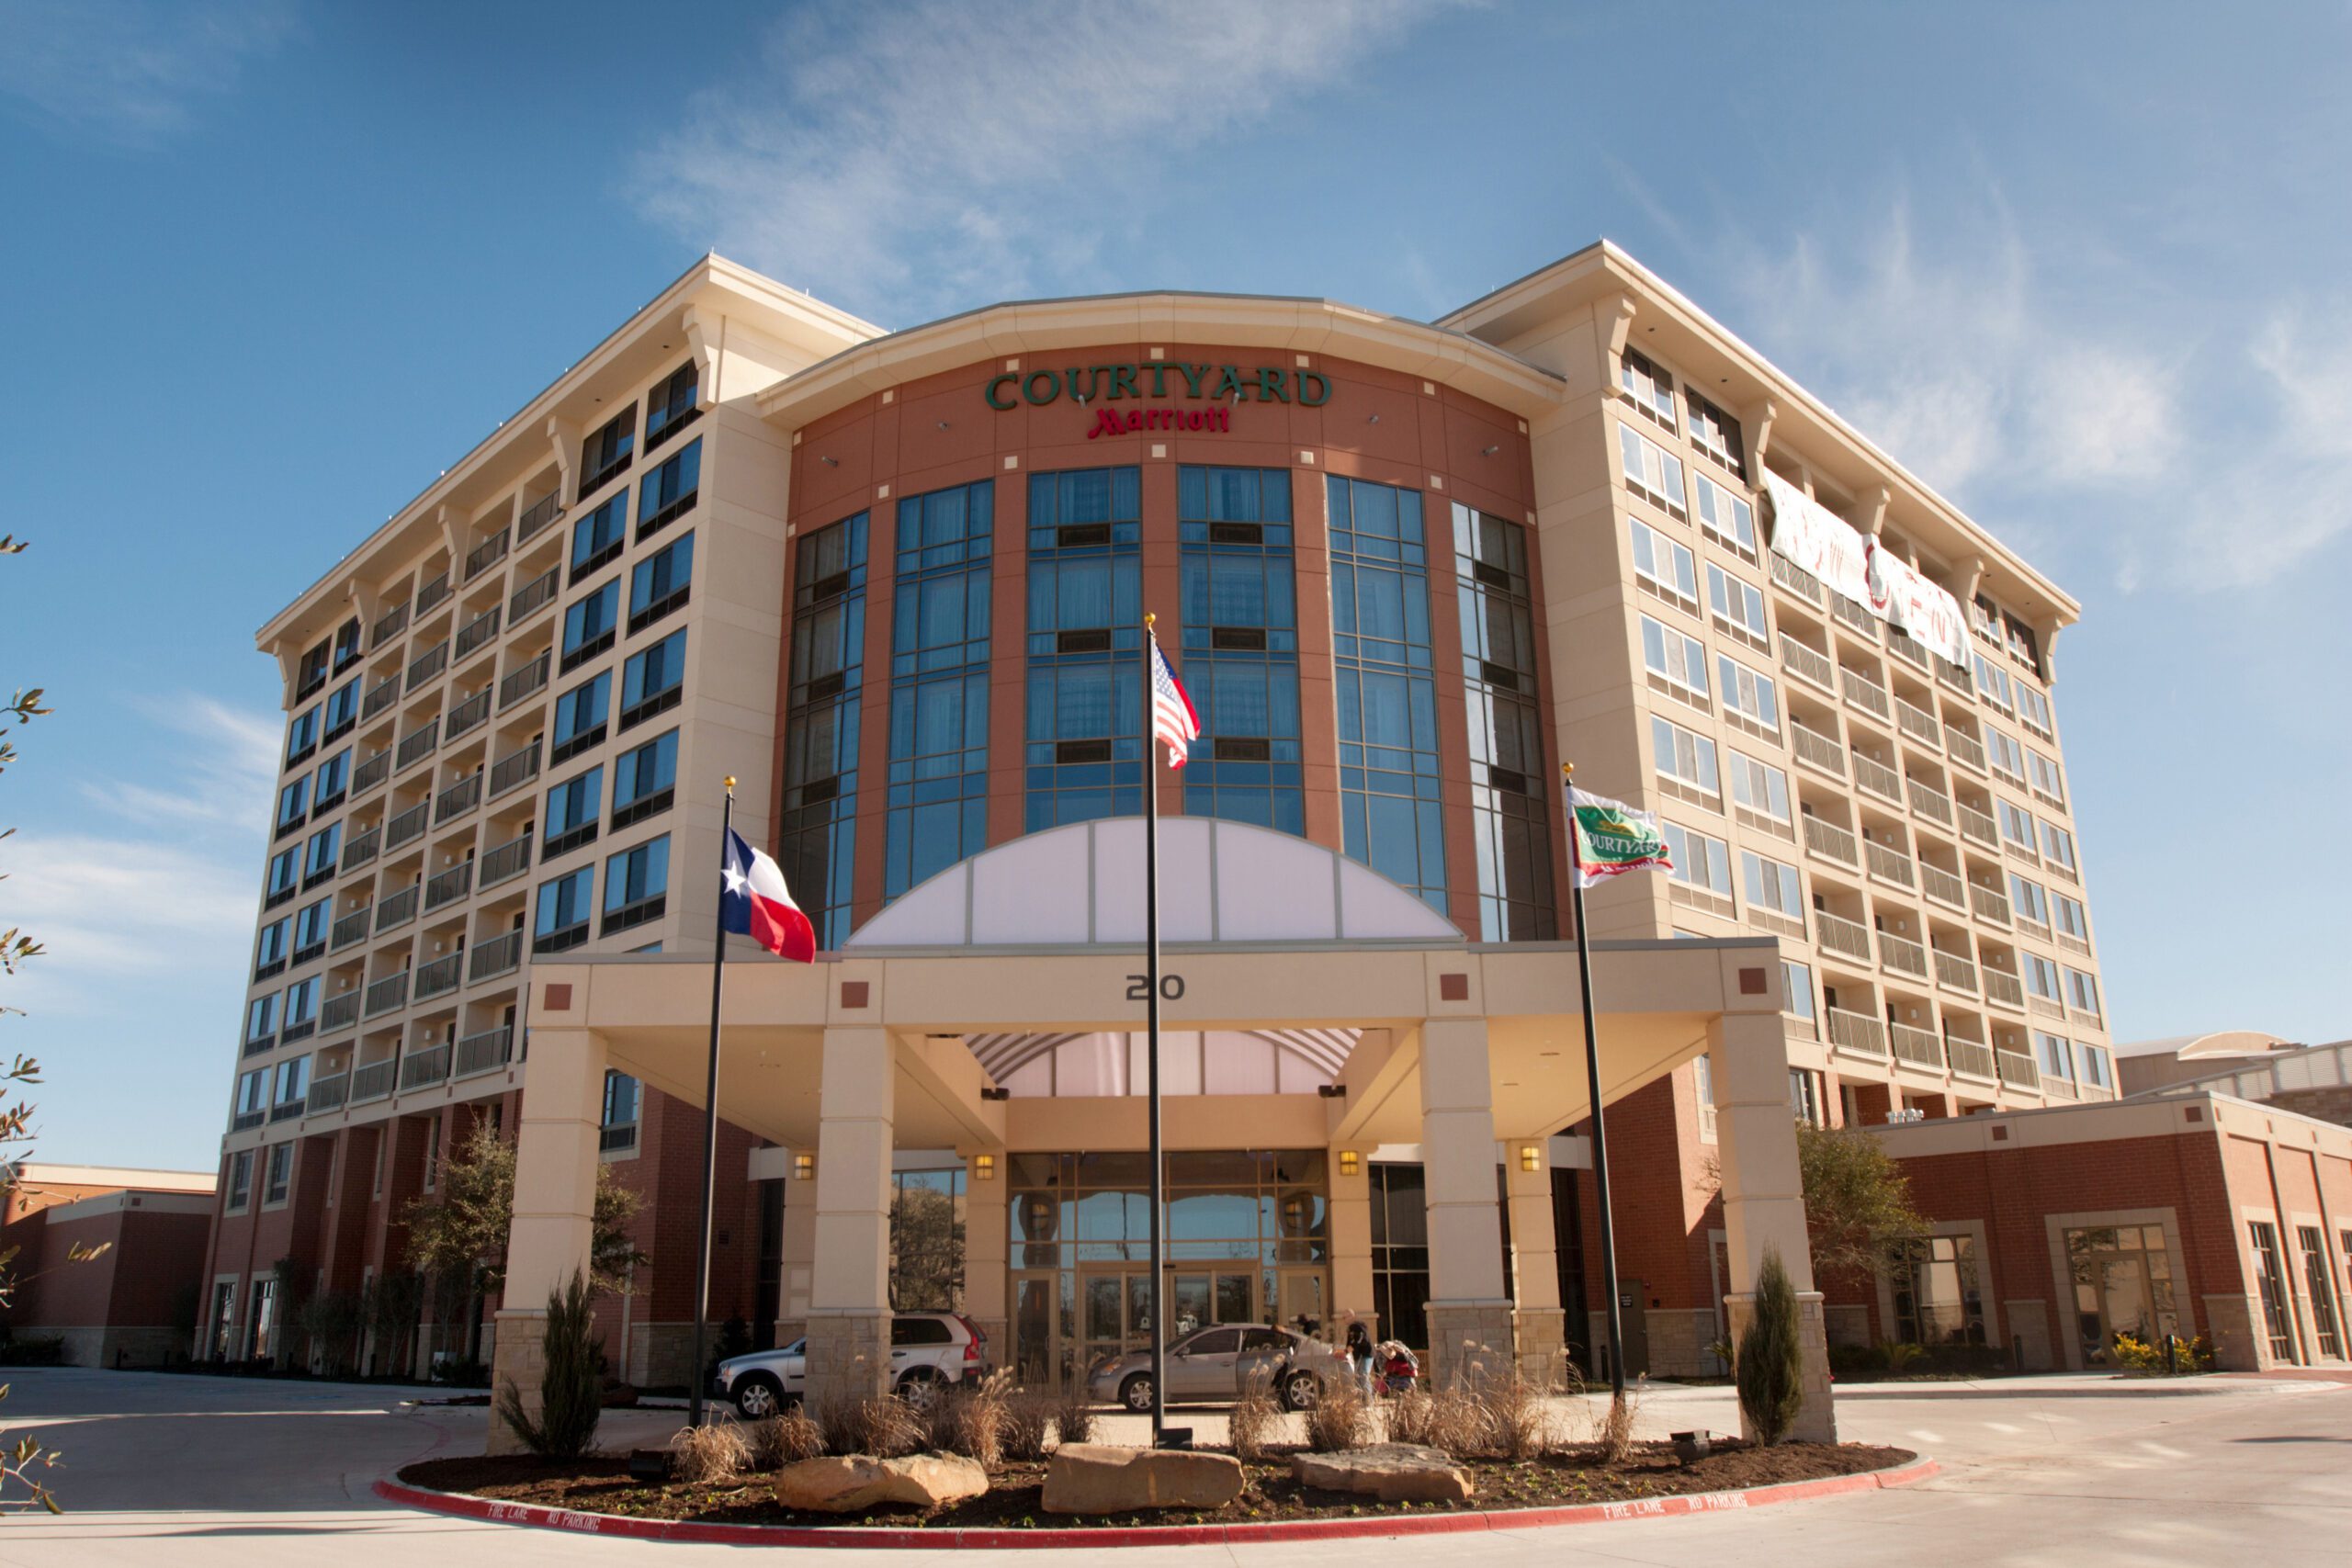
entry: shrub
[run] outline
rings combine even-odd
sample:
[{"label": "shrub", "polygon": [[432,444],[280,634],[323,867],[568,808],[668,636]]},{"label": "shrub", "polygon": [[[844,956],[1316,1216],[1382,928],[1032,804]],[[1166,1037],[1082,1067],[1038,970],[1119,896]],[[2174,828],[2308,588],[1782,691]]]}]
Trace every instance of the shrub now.
[{"label": "shrub", "polygon": [[526,1412],[518,1388],[510,1378],[498,1394],[497,1413],[534,1453],[545,1458],[574,1460],[590,1449],[601,1414],[600,1348],[592,1337],[590,1290],[582,1272],[576,1269],[567,1288],[549,1290],[543,1342],[544,1364],[541,1383],[541,1412],[536,1420]]},{"label": "shrub", "polygon": [[1250,1371],[1228,1417],[1229,1445],[1235,1457],[1246,1463],[1255,1462],[1266,1456],[1269,1439],[1281,1415],[1270,1369],[1261,1367]]},{"label": "shrub", "polygon": [[816,1417],[831,1452],[841,1455],[865,1455],[879,1458],[899,1457],[919,1450],[925,1437],[922,1420],[903,1402],[888,1394],[858,1396],[837,1393],[824,1397]]},{"label": "shrub", "polygon": [[1924,1346],[1910,1342],[1890,1342],[1883,1347],[1885,1369],[1891,1377],[1904,1375],[1916,1364],[1928,1359],[1928,1350]]},{"label": "shrub", "polygon": [[1887,1361],[1884,1346],[1841,1344],[1832,1344],[1828,1349],[1829,1365],[1833,1375],[1839,1380],[1851,1382],[1869,1381],[1887,1372]]},{"label": "shrub", "polygon": [[743,1428],[724,1420],[718,1424],[680,1428],[670,1442],[674,1477],[695,1484],[711,1484],[730,1480],[752,1467],[752,1450]]},{"label": "shrub", "polygon": [[2116,1365],[2124,1371],[2149,1375],[2185,1374],[2213,1370],[2214,1359],[2210,1342],[2201,1335],[2189,1341],[2176,1335],[2170,1337],[2171,1359],[2168,1364],[2164,1339],[2144,1340],[2127,1333],[2116,1334],[2110,1349]]},{"label": "shrub", "polygon": [[1477,1427],[1476,1441],[1486,1454],[1518,1462],[1552,1450],[1554,1424],[1543,1390],[1515,1369],[1503,1374],[1474,1376],[1465,1391]]},{"label": "shrub", "polygon": [[1611,1465],[1624,1464],[1632,1455],[1638,1399],[1630,1388],[1623,1396],[1612,1394],[1611,1404],[1597,1424],[1595,1443],[1603,1462]]},{"label": "shrub", "polygon": [[1361,1446],[1371,1434],[1371,1412],[1359,1385],[1352,1380],[1334,1380],[1324,1384],[1316,1402],[1305,1414],[1307,1447],[1317,1452],[1339,1451]]},{"label": "shrub", "polygon": [[933,1450],[969,1457],[991,1471],[1001,1467],[1003,1458],[1004,1436],[1010,1395],[1010,1373],[1000,1371],[974,1383],[949,1385],[940,1390],[922,1416],[925,1446]]},{"label": "shrub", "polygon": [[1758,1443],[1769,1448],[1783,1440],[1803,1403],[1803,1357],[1799,1313],[1795,1294],[1777,1249],[1767,1247],[1758,1274],[1751,1320],[1740,1337],[1734,1371],[1739,1404]]},{"label": "shrub", "polygon": [[29,1367],[59,1366],[66,1364],[66,1344],[62,1336],[16,1335],[0,1346],[0,1365]]},{"label": "shrub", "polygon": [[1053,1409],[1057,1445],[1081,1444],[1091,1441],[1095,1432],[1096,1415],[1082,1388],[1074,1378],[1056,1397]]},{"label": "shrub", "polygon": [[747,1468],[755,1472],[772,1472],[807,1459],[822,1457],[827,1450],[823,1431],[816,1421],[797,1406],[779,1415],[741,1426],[747,1450]]},{"label": "shrub", "polygon": [[1432,1391],[1417,1389],[1396,1398],[1387,1405],[1387,1436],[1390,1441],[1434,1448],[1456,1459],[1476,1458],[1480,1449],[1481,1421],[1478,1413],[1460,1389],[1450,1388]]},{"label": "shrub", "polygon": [[1054,1420],[1055,1402],[1050,1395],[1023,1389],[1011,1395],[1005,1402],[1001,1436],[1003,1458],[1015,1462],[1036,1462],[1046,1458]]}]

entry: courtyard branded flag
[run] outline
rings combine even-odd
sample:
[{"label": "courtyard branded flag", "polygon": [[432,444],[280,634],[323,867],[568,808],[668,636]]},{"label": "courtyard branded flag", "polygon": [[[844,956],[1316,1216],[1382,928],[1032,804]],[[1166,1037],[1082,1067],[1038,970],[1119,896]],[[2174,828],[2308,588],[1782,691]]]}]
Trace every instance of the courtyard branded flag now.
[{"label": "courtyard branded flag", "polygon": [[1574,842],[1572,846],[1577,886],[1586,889],[1607,878],[1645,869],[1673,870],[1672,863],[1656,817],[1569,785],[1570,815]]},{"label": "courtyard branded flag", "polygon": [[1168,746],[1168,765],[1172,768],[1184,767],[1190,743],[1201,734],[1194,707],[1170,671],[1154,638],[1150,639],[1152,724],[1153,739]]},{"label": "courtyard branded flag", "polygon": [[720,905],[721,931],[748,935],[775,954],[805,963],[813,962],[816,947],[812,925],[792,898],[778,863],[729,829],[727,833]]}]

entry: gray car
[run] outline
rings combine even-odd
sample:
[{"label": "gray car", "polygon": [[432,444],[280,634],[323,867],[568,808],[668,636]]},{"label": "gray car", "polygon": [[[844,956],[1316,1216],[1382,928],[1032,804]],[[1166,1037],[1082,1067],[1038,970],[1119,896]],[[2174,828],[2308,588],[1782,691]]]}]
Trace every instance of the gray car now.
[{"label": "gray car", "polygon": [[[1250,1377],[1262,1370],[1268,1373],[1284,1407],[1304,1411],[1315,1405],[1326,1382],[1342,1381],[1350,1375],[1346,1359],[1328,1345],[1287,1329],[1261,1325],[1223,1325],[1197,1330],[1172,1342],[1166,1349],[1167,1404],[1228,1403],[1238,1397]],[[1140,1412],[1149,1409],[1152,1398],[1149,1350],[1136,1350],[1102,1361],[1090,1372],[1088,1387],[1091,1399]]]}]

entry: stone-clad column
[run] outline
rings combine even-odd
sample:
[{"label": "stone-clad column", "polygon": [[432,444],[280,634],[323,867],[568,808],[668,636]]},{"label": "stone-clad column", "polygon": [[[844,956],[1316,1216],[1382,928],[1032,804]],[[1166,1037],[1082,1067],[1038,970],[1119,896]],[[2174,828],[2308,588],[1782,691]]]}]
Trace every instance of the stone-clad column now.
[{"label": "stone-clad column", "polygon": [[812,1407],[835,1393],[859,1398],[888,1390],[890,1320],[888,1290],[895,1072],[892,1040],[882,1028],[836,1026],[826,1029],[822,1055],[814,1259],[807,1337],[807,1398]]},{"label": "stone-clad column", "polygon": [[1431,1386],[1452,1382],[1474,1368],[1507,1371],[1514,1350],[1512,1306],[1505,1292],[1487,1025],[1482,1017],[1424,1020],[1419,1068],[1423,1156],[1432,1298],[1428,1304]]},{"label": "stone-clad column", "polygon": [[[503,1303],[496,1315],[492,1389],[513,1382],[526,1412],[536,1417],[541,1407],[546,1303],[551,1291],[567,1287],[575,1269],[585,1270],[590,1258],[607,1051],[603,1039],[586,1030],[535,1027],[519,1113],[514,1200]],[[495,1413],[488,1423],[488,1453],[517,1452],[522,1441]]]},{"label": "stone-clad column", "polygon": [[1823,1302],[1813,1279],[1782,1023],[1776,1013],[1725,1013],[1709,1025],[1710,1059],[1715,1099],[1731,1291],[1726,1299],[1734,1350],[1753,1316],[1755,1281],[1767,1248],[1776,1250],[1797,1294],[1804,1361],[1804,1399],[1791,1436],[1804,1440],[1835,1442],[1836,1436]]},{"label": "stone-clad column", "polygon": [[[987,1363],[991,1369],[1010,1365],[1008,1295],[1009,1213],[1007,1190],[1009,1176],[1004,1150],[977,1151],[966,1159],[966,1201],[964,1257],[964,1300],[966,1313],[988,1337]],[[983,1155],[989,1163],[985,1177],[981,1167]]]},{"label": "stone-clad column", "polygon": [[1329,1188],[1329,1225],[1332,1276],[1332,1296],[1329,1325],[1334,1343],[1345,1343],[1345,1323],[1351,1314],[1362,1324],[1376,1344],[1384,1328],[1376,1310],[1374,1280],[1369,1159],[1364,1150],[1345,1151],[1355,1158],[1356,1168],[1352,1176],[1343,1171],[1343,1150],[1333,1147],[1326,1156]]},{"label": "stone-clad column", "polygon": [[1560,1300],[1559,1275],[1548,1139],[1523,1139],[1509,1141],[1503,1149],[1516,1309],[1518,1365],[1523,1375],[1547,1388],[1558,1381],[1565,1366],[1565,1312]]},{"label": "stone-clad column", "polygon": [[[787,1345],[805,1335],[809,1307],[816,1245],[817,1184],[812,1176],[805,1179],[788,1173],[784,1181],[784,1211],[780,1250],[776,1345]],[[793,1150],[793,1158],[803,1153],[813,1154],[813,1150]]]}]

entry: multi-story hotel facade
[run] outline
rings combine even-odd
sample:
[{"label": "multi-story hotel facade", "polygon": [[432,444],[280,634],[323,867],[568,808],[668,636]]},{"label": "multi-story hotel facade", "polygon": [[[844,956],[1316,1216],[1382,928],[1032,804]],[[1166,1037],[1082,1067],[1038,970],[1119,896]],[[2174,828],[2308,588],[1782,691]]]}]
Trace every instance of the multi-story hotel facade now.
[{"label": "multi-story hotel facade", "polygon": [[[773,848],[820,934],[820,963],[730,962],[712,1313],[854,1359],[910,1302],[890,1223],[911,1189],[952,1203],[962,1240],[956,1300],[1024,1377],[1058,1377],[1144,1333],[1160,1294],[1176,1324],[1363,1318],[1449,1359],[1599,1354],[1598,1282],[1560,767],[1666,823],[1677,872],[1613,881],[1589,896],[1629,1366],[1703,1372],[1768,1244],[1803,1258],[1791,1120],[1870,1124],[2112,1097],[2113,1075],[2051,682],[2072,599],[1637,262],[1600,243],[1430,324],[1310,299],[1152,293],[1005,305],[888,334],[714,257],[696,265],[262,628],[285,676],[289,735],[232,1100],[199,1351],[237,1359],[277,1346],[280,1277],[340,1291],[403,1269],[401,1213],[477,1118],[521,1138],[512,1273],[495,1354],[520,1368],[532,1309],[586,1246],[589,1179],[603,1162],[642,1193],[639,1290],[604,1307],[619,1369],[642,1382],[685,1382],[721,783],[736,776],[735,822]],[[1172,1273],[1157,1286],[1142,1271],[1138,824],[1145,787],[1158,790],[1176,993],[1168,996]],[[1963,628],[1938,649],[1796,564],[1784,543],[1798,513],[1948,594]],[[1142,736],[1141,619],[1148,611],[1204,722],[1182,771],[1149,766]]]}]

